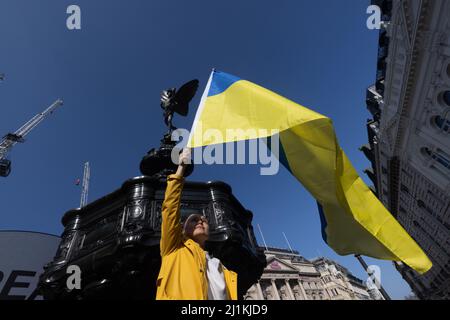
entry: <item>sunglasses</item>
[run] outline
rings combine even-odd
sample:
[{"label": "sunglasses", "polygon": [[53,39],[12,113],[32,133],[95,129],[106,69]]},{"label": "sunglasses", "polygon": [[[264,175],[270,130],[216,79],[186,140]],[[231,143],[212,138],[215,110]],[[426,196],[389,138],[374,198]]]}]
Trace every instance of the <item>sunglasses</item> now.
[{"label": "sunglasses", "polygon": [[190,218],[188,223],[193,223],[197,224],[199,221],[203,222],[208,223],[207,217],[203,216],[197,215],[199,216],[195,216]]}]

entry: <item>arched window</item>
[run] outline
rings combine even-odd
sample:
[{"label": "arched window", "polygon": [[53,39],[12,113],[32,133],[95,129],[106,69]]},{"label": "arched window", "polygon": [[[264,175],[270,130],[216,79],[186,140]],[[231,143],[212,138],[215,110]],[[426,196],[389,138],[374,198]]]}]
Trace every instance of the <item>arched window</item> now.
[{"label": "arched window", "polygon": [[442,98],[444,102],[447,106],[450,106],[450,91],[445,91],[444,93],[443,91]]},{"label": "arched window", "polygon": [[432,124],[437,128],[445,132],[450,133],[450,120],[444,118],[440,116],[436,116],[432,118]]},{"label": "arched window", "polygon": [[422,147],[421,150],[422,155],[427,156],[431,156],[431,152],[429,148],[425,147]]}]

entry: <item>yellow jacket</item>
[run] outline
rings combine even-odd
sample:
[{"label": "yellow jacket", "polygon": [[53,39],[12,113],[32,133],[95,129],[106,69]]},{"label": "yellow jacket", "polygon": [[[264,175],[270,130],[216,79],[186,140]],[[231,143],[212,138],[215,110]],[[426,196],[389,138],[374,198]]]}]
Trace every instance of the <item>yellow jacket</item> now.
[{"label": "yellow jacket", "polygon": [[[168,176],[165,197],[162,207],[162,219],[160,248],[162,260],[161,268],[157,280],[157,290],[156,299],[159,300],[208,300],[208,287],[206,275],[206,258],[205,251],[194,241],[184,236],[180,222],[180,201],[184,178],[174,174]],[[228,297],[233,300],[237,300],[237,274],[223,267],[224,275]]]}]

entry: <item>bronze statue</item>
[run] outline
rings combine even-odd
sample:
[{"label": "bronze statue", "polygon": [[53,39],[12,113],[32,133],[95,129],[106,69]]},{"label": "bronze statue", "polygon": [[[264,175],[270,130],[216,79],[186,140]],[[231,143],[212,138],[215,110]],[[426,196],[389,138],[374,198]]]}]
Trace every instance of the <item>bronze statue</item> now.
[{"label": "bronze statue", "polygon": [[[195,79],[184,84],[177,90],[176,88],[172,88],[162,91],[160,101],[160,105],[163,110],[164,121],[169,130],[163,137],[160,147],[157,149],[153,148],[146,153],[141,162],[140,167],[142,174],[149,176],[159,177],[164,180],[169,174],[174,173],[178,166],[171,161],[171,154],[177,142],[172,141],[172,132],[177,128],[172,124],[174,112],[184,116],[188,115],[189,103],[195,95],[199,85],[199,81]],[[193,163],[187,167],[185,177],[189,176],[193,170]]]},{"label": "bronze statue", "polygon": [[169,130],[168,134],[170,135],[175,128],[172,124],[173,116],[174,112],[175,112],[185,117],[188,113],[188,105],[194,96],[197,90],[199,85],[199,80],[195,79],[186,83],[180,87],[177,92],[176,88],[172,88],[165,90],[161,93],[161,107],[164,111],[164,123],[168,126]]}]

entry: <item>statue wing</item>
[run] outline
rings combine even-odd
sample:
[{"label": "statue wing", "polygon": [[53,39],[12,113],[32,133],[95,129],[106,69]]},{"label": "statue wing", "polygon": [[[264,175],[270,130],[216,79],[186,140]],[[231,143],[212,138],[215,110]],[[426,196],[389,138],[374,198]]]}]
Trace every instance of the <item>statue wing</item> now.
[{"label": "statue wing", "polygon": [[177,103],[174,109],[174,111],[183,116],[186,116],[188,113],[188,107],[189,103],[195,95],[199,85],[199,80],[198,82],[197,78],[186,83],[180,87],[175,96],[175,100]]}]

